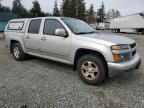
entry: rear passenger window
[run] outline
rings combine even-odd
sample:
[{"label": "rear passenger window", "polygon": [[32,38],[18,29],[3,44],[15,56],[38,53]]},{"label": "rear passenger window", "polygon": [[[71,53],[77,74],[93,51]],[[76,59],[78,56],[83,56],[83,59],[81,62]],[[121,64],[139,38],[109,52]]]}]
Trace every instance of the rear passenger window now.
[{"label": "rear passenger window", "polygon": [[17,21],[13,22],[10,22],[7,29],[10,30],[22,30],[23,28],[24,22],[22,21]]},{"label": "rear passenger window", "polygon": [[41,24],[41,19],[36,19],[38,20],[31,20],[28,31],[28,33],[37,34],[39,33],[40,26]]},{"label": "rear passenger window", "polygon": [[64,29],[63,25],[58,21],[53,19],[49,19],[45,20],[45,21],[43,33],[47,35],[55,35],[55,30],[58,29]]}]

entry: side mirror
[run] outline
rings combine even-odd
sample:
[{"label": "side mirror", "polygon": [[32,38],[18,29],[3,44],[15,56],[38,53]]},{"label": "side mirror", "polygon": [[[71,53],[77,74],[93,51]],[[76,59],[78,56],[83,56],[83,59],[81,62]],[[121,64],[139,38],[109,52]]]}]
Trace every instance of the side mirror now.
[{"label": "side mirror", "polygon": [[68,37],[68,35],[66,31],[64,30],[66,29],[56,29],[55,32],[56,37],[57,36]]}]

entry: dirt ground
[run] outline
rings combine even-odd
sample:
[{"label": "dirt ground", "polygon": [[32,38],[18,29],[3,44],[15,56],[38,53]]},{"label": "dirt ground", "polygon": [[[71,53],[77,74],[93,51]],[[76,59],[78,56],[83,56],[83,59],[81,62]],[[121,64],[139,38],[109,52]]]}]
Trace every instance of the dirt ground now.
[{"label": "dirt ground", "polygon": [[[9,50],[5,48],[4,39],[0,37],[0,108],[144,108],[144,62],[143,64],[144,58],[144,35],[134,34],[127,34],[121,33],[118,35],[123,35],[135,39],[138,44],[138,52],[141,54],[142,64],[139,70],[132,71],[128,73],[122,75],[118,77],[108,79],[105,83],[100,86],[91,86],[86,84],[81,81],[79,77],[77,72],[72,70],[72,67],[67,65],[48,60],[40,59],[41,58],[32,57],[32,58],[22,62],[18,62],[13,59],[12,55],[10,55]],[[113,34],[113,33],[105,31],[103,32],[106,33]]]}]

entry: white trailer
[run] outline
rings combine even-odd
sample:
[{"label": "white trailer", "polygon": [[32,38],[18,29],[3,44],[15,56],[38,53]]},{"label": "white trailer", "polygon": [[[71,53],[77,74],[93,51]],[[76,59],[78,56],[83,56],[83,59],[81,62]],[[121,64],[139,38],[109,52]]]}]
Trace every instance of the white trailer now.
[{"label": "white trailer", "polygon": [[110,25],[110,29],[114,31],[115,32],[140,32],[144,34],[144,13],[138,13],[136,14],[130,15],[117,18],[111,20]]}]

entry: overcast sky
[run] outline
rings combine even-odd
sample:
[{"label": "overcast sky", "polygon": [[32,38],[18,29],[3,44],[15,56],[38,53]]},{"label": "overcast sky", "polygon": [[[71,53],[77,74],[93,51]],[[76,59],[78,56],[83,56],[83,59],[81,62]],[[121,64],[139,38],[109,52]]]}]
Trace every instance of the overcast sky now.
[{"label": "overcast sky", "polygon": [[[86,6],[88,9],[93,2],[95,8],[95,12],[100,6],[102,2],[103,1],[106,7],[106,10],[114,8],[112,9],[116,9],[120,11],[122,15],[127,15],[140,12],[144,12],[144,0],[85,0],[86,4]],[[55,0],[38,0],[41,5],[42,10],[45,12],[51,12],[53,11],[54,3]],[[34,0],[22,0],[23,5],[28,9],[30,9],[32,6],[32,1]],[[6,6],[8,6],[12,7],[12,1],[14,0],[3,0],[2,4]],[[57,0],[59,5],[60,5],[62,0]]]}]

